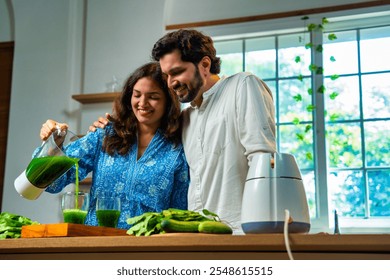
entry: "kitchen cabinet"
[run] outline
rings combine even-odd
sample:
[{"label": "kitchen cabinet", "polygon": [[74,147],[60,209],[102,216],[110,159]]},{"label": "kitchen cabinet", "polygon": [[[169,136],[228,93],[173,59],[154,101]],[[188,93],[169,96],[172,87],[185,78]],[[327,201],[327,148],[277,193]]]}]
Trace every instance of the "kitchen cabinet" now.
[{"label": "kitchen cabinet", "polygon": [[[172,233],[168,234],[136,237],[127,235],[119,236],[56,237],[46,238],[25,238],[0,240],[0,259],[60,259],[88,259],[92,260],[105,259],[117,260],[122,259],[147,260],[154,259],[208,260],[287,260],[288,256],[286,251],[283,234],[231,235],[224,235],[189,233]],[[294,259],[299,260],[354,260],[361,259],[390,260],[390,234],[345,234],[337,235],[320,233],[318,234],[289,234],[290,245]]]}]

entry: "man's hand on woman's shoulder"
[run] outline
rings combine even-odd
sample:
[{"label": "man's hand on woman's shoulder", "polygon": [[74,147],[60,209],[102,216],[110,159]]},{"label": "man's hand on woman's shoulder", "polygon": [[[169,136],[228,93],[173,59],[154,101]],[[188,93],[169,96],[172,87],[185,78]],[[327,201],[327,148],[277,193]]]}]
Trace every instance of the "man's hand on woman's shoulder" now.
[{"label": "man's hand on woman's shoulder", "polygon": [[94,132],[95,132],[97,128],[101,128],[104,129],[107,125],[109,122],[108,118],[109,120],[110,114],[106,112],[105,117],[99,117],[97,121],[96,121],[90,126],[89,127],[89,131]]}]

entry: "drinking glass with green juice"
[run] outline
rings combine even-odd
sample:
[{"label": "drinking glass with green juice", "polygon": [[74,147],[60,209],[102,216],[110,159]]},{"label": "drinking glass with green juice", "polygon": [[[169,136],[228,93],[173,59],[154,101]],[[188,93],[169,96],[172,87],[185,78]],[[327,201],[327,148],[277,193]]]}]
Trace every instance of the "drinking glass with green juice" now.
[{"label": "drinking glass with green juice", "polygon": [[64,221],[65,223],[84,224],[85,219],[87,215],[90,201],[89,193],[80,191],[76,192],[67,192],[63,194],[62,199],[62,209]]},{"label": "drinking glass with green juice", "polygon": [[117,226],[120,215],[121,209],[121,204],[120,197],[114,196],[101,196],[97,198],[96,207],[96,214],[99,226],[109,227],[116,228]]}]

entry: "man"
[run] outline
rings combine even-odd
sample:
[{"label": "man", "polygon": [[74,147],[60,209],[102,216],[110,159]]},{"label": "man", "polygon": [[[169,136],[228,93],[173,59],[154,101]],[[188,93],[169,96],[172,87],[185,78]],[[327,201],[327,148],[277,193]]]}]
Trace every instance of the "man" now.
[{"label": "man", "polygon": [[167,79],[168,87],[176,93],[182,103],[191,105],[182,111],[183,125],[182,139],[185,153],[190,169],[190,184],[188,196],[188,209],[196,211],[207,209],[219,215],[222,221],[227,222],[237,235],[242,232],[240,218],[242,199],[245,182],[250,162],[255,153],[276,153],[275,134],[274,105],[271,91],[263,81],[249,73],[239,73],[226,78],[219,78],[220,66],[220,58],[216,57],[216,52],[211,38],[195,30],[179,30],[167,34],[155,43],[152,52],[153,59],[159,61],[162,71]]}]

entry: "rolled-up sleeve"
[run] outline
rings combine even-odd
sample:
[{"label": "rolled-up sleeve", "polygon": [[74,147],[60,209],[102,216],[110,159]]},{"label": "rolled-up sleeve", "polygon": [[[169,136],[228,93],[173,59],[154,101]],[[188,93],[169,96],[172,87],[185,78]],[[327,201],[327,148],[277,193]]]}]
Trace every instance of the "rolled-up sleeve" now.
[{"label": "rolled-up sleeve", "polygon": [[238,123],[238,131],[241,143],[245,149],[245,154],[250,162],[253,154],[267,152],[272,153],[276,152],[275,129],[275,113],[274,104],[271,91],[265,83],[254,75],[249,75],[244,78],[238,89],[236,97],[236,108]]}]

